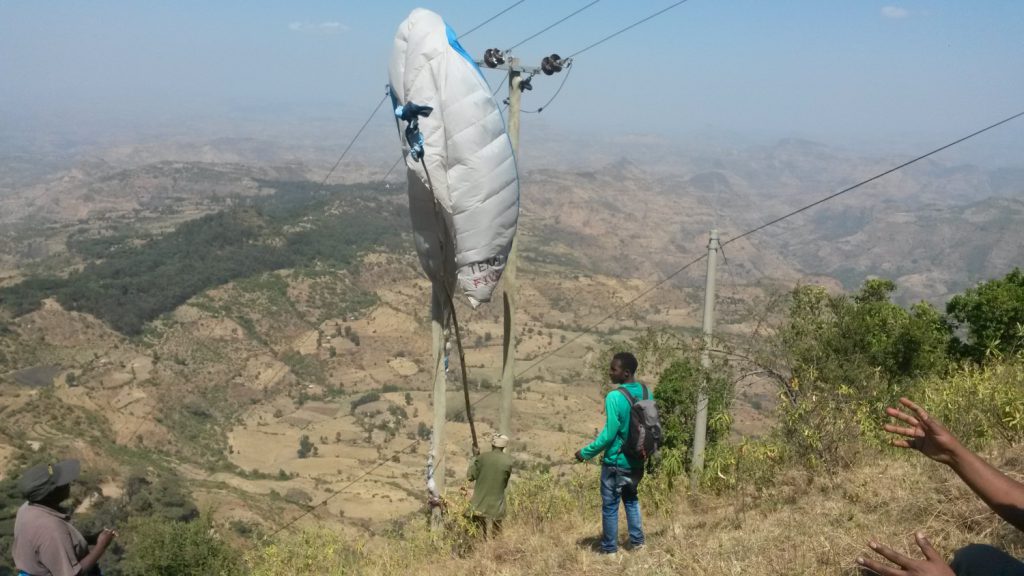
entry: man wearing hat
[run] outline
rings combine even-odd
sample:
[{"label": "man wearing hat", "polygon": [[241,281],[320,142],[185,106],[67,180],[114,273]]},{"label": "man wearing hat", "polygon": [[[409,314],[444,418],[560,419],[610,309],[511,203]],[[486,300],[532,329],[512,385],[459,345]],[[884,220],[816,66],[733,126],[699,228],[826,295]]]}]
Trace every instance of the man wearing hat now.
[{"label": "man wearing hat", "polygon": [[19,486],[27,500],[18,510],[14,527],[12,551],[14,562],[21,576],[76,576],[80,574],[99,574],[97,563],[117,534],[113,530],[105,529],[97,538],[96,544],[91,551],[83,535],[69,523],[70,515],[61,507],[61,503],[70,497],[70,483],[79,476],[80,464],[78,460],[65,460],[51,464],[41,464],[27,469],[20,478]]},{"label": "man wearing hat", "polygon": [[492,451],[475,457],[471,460],[467,474],[469,481],[475,481],[474,491],[471,501],[472,517],[481,525],[484,535],[491,535],[500,529],[500,521],[506,514],[505,494],[511,474],[512,459],[505,451],[510,439],[506,435],[497,434],[492,437]]}]

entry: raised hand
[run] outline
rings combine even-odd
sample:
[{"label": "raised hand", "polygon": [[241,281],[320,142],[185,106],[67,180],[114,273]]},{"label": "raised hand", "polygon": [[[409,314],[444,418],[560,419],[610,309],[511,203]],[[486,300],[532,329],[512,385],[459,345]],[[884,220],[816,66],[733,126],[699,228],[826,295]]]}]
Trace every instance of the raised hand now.
[{"label": "raised hand", "polygon": [[944,561],[941,556],[930,544],[923,533],[918,532],[915,539],[925,558],[921,559],[914,559],[903,555],[882,544],[875,542],[869,542],[870,548],[875,552],[897,566],[893,566],[873,559],[862,557],[857,557],[857,563],[868,570],[881,576],[955,576],[954,572]]},{"label": "raised hand", "polygon": [[98,535],[96,545],[101,548],[105,550],[119,534],[115,530],[108,528],[104,528],[102,532]]},{"label": "raised hand", "polygon": [[953,464],[953,460],[956,453],[961,447],[960,442],[938,421],[931,417],[925,410],[906,398],[901,398],[900,403],[913,414],[908,413],[898,408],[886,408],[887,415],[900,421],[907,426],[892,424],[885,424],[884,429],[888,432],[904,437],[892,440],[892,445],[902,448],[916,449],[933,460],[948,465]]}]

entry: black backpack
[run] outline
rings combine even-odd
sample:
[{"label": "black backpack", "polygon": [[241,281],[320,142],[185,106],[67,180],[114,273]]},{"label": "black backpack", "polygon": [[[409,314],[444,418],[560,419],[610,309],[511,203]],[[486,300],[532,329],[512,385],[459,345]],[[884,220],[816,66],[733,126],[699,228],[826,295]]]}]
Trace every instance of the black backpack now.
[{"label": "black backpack", "polygon": [[642,384],[642,395],[640,400],[634,400],[633,396],[623,387],[616,388],[627,398],[630,404],[630,416],[628,434],[621,450],[627,457],[645,462],[654,456],[659,449],[662,442],[662,432],[657,407],[646,386]]}]

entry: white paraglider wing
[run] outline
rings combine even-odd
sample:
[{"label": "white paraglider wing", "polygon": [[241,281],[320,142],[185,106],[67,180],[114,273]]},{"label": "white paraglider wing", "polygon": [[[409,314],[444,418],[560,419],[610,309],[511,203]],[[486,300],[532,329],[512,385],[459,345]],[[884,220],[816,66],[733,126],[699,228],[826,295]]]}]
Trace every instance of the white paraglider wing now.
[{"label": "white paraglider wing", "polygon": [[448,291],[455,283],[473,306],[489,301],[503,271],[515,236],[519,210],[519,190],[516,162],[504,122],[490,90],[477,66],[458,42],[454,33],[435,12],[416,8],[398,28],[389,68],[391,95],[396,106],[424,106],[432,108],[428,116],[420,116],[417,120],[422,139],[422,158],[418,161],[407,138],[402,136],[409,176],[409,201],[416,247],[424,270],[434,283],[443,282]]}]

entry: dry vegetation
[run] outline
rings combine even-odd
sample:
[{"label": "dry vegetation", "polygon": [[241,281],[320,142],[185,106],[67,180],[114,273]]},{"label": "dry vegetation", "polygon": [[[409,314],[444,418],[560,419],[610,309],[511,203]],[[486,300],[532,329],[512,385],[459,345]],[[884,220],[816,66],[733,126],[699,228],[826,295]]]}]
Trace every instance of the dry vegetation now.
[{"label": "dry vegetation", "polygon": [[[518,357],[520,369],[545,361],[520,379],[514,402],[514,505],[502,536],[483,542],[460,516],[469,487],[462,479],[470,446],[468,424],[452,418],[447,427],[448,529],[438,535],[427,528],[423,508],[424,428],[431,420],[428,288],[411,253],[366,253],[348,270],[317,263],[240,278],[200,293],[128,338],[92,316],[66,310],[54,299],[24,317],[0,317],[0,470],[20,454],[75,454],[100,473],[105,496],[117,496],[131,470],[180,478],[216,533],[246,554],[245,574],[704,574],[847,574],[870,536],[909,550],[912,531],[923,528],[946,554],[968,542],[989,542],[1024,553],[1024,541],[1000,522],[944,468],[849,437],[843,465],[758,461],[758,448],[743,439],[764,436],[777,421],[777,389],[757,377],[740,381],[732,411],[733,449],[698,494],[653,476],[642,487],[649,547],[610,560],[593,553],[600,529],[596,467],[571,464],[571,455],[603,422],[594,366],[609,345],[637,337],[648,327],[670,328],[681,340],[696,334],[700,312],[699,265],[595,327],[591,324],[650,288],[704,242],[703,231],[716,219],[707,202],[719,185],[705,189],[717,171],[657,180],[625,161],[588,173],[537,172],[524,210]],[[211,177],[186,165],[166,164],[99,180],[85,172],[70,181],[102,201],[75,200],[64,207],[78,219],[31,234],[41,270],[71,270],[65,245],[71,234],[107,227],[92,211],[157,236],[179,223],[268,190],[254,183],[274,175],[218,170],[216,194],[231,197],[206,200],[200,185]],[[768,334],[752,311],[783,312],[769,296],[803,276],[797,263],[781,258],[783,239],[730,245],[719,297],[719,334],[729,341]],[[495,427],[501,330],[498,305],[461,311],[478,432],[483,435]],[[744,213],[771,213],[780,201],[756,197],[749,182],[769,182],[767,196],[789,186],[790,178],[766,178],[756,170],[742,178],[725,170],[721,178]],[[985,397],[997,405],[1021,403],[1018,384],[983,390],[964,377],[953,394],[930,387],[928,401]],[[644,225],[629,238],[599,233],[618,221],[622,205],[603,200],[611,191],[631,198]],[[834,270],[849,257],[845,253],[801,256],[803,268],[826,270],[834,276],[809,278],[837,292],[845,279]],[[10,285],[34,272],[12,241],[0,251],[0,285]],[[1024,455],[1020,448],[997,442],[1021,438],[1018,429],[1012,437],[984,438],[997,463],[1016,471]],[[956,259],[944,254],[926,267],[945,270],[935,294],[946,294],[965,279],[945,264]],[[885,236],[886,206],[854,237]],[[449,416],[461,407],[460,383],[450,381]],[[178,176],[196,173],[199,184],[165,190]],[[741,446],[751,446],[753,465],[739,466]],[[128,189],[144,191],[137,203],[122,207]],[[844,275],[861,278],[871,263],[860,262]],[[302,515],[301,520],[272,539],[262,537]],[[839,413],[860,419],[875,405]],[[807,186],[788,192],[795,201],[814,191]],[[842,214],[815,223],[828,232]],[[660,372],[651,368],[643,378],[653,384]],[[25,209],[32,214],[47,207],[49,200]],[[172,209],[180,196],[189,200],[179,212]],[[985,270],[1004,265],[1002,252]],[[380,461],[387,462],[363,479],[362,474]]]},{"label": "dry vegetation", "polygon": [[[305,566],[321,574],[528,575],[677,575],[727,576],[855,574],[854,558],[867,552],[866,541],[876,539],[914,556],[913,532],[922,529],[948,558],[956,548],[977,542],[993,544],[1024,555],[1024,538],[988,510],[951,472],[920,457],[905,457],[888,451],[871,456],[850,468],[831,475],[791,469],[760,490],[747,489],[717,495],[713,493],[686,494],[682,489],[669,496],[655,492],[664,485],[649,478],[642,496],[648,545],[639,551],[621,551],[615,560],[596,554],[594,548],[600,536],[600,507],[596,467],[579,467],[567,480],[556,482],[549,476],[516,476],[513,488],[514,506],[502,534],[489,542],[467,533],[464,523],[455,518],[447,535],[433,539],[422,520],[409,524],[401,540],[363,547],[316,530],[284,537],[278,545],[254,551],[248,557],[255,574],[282,575]],[[1024,454],[1020,448],[1003,448],[989,454],[1005,470],[1016,468]],[[329,546],[305,549],[304,542],[318,538]],[[273,557],[289,556],[289,563],[274,564]],[[333,560],[325,550],[346,551]],[[620,514],[620,538],[624,538],[625,526]]]}]

